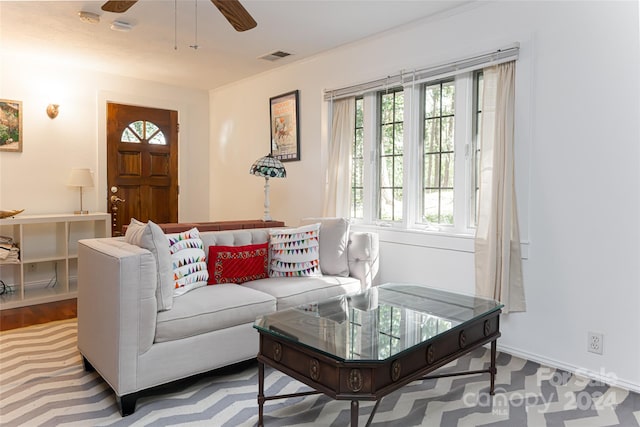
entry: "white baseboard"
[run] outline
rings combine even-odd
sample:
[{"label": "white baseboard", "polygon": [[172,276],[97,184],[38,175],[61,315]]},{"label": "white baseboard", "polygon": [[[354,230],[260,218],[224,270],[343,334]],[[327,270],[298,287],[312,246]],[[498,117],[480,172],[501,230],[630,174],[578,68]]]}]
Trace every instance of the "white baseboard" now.
[{"label": "white baseboard", "polygon": [[603,372],[596,372],[577,366],[565,363],[536,354],[524,351],[508,346],[498,344],[497,349],[508,354],[553,368],[559,369],[584,377],[607,384],[611,386],[622,388],[633,392],[640,393],[640,384],[635,383],[613,376],[607,375]]}]

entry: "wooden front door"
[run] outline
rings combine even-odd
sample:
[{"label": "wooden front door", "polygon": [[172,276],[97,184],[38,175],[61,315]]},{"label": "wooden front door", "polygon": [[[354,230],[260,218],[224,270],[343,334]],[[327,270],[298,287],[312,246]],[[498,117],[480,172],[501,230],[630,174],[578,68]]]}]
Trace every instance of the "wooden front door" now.
[{"label": "wooden front door", "polygon": [[132,217],[144,222],[150,220],[157,223],[178,222],[178,151],[177,144],[178,124],[176,111],[107,103],[107,202],[112,214],[112,236],[121,235],[122,226],[128,224]]}]

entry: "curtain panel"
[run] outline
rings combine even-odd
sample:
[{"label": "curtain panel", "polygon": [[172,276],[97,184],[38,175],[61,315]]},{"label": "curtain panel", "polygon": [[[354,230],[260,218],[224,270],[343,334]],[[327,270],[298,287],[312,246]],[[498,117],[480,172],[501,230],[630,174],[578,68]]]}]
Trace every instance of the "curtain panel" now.
[{"label": "curtain panel", "polygon": [[343,99],[332,101],[331,119],[332,127],[331,131],[330,150],[323,210],[323,217],[349,217],[350,212],[351,174],[351,148],[353,143],[355,130],[355,97],[351,97]]},{"label": "curtain panel", "polygon": [[515,95],[515,61],[506,63],[483,69],[483,96],[481,134],[480,183],[478,220],[475,244],[476,291],[479,295],[498,300],[504,303],[504,313],[526,311],[526,307],[522,273],[522,264],[514,176],[514,117]]}]

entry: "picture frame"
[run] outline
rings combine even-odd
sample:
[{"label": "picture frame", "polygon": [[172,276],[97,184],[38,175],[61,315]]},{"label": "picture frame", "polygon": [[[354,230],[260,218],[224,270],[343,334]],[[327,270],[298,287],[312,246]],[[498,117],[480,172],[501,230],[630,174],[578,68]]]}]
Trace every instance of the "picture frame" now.
[{"label": "picture frame", "polygon": [[299,104],[299,90],[289,92],[270,98],[269,102],[270,106],[270,135],[271,155],[275,158],[283,162],[300,160]]},{"label": "picture frame", "polygon": [[23,113],[22,106],[22,102],[13,100],[0,99],[0,151],[17,152],[22,152],[22,141],[23,137],[22,124],[22,117]]}]

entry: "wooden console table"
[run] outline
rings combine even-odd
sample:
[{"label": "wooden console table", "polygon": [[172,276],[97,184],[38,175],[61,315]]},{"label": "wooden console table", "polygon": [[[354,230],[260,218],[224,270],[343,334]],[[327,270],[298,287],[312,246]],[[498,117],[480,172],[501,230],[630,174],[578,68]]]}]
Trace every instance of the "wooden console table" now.
[{"label": "wooden console table", "polygon": [[[285,227],[285,222],[273,220],[272,221],[254,220],[235,220],[233,221],[194,222],[176,223],[166,223],[158,224],[161,229],[166,233],[177,233],[185,231],[195,227],[201,232],[208,231],[218,231],[244,229],[262,228]],[[122,232],[123,236],[126,233],[127,225],[124,225]]]}]

